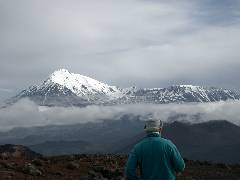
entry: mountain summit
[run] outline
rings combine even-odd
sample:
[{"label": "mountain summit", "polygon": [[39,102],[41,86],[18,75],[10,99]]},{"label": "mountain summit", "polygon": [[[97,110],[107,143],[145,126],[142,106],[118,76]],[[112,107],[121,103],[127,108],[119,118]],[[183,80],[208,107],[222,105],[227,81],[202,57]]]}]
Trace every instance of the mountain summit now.
[{"label": "mountain summit", "polygon": [[65,69],[61,69],[52,73],[43,83],[29,87],[28,89],[24,90],[10,100],[11,104],[22,98],[28,98],[40,105],[47,106],[84,106],[92,104],[110,105],[115,104],[151,103],[161,104],[166,103],[174,103],[197,102],[210,102],[232,100],[240,100],[240,94],[236,91],[226,89],[211,87],[207,87],[188,85],[175,85],[165,88],[138,88],[134,87],[121,89],[116,86],[111,86],[86,76],[72,73]]},{"label": "mountain summit", "polygon": [[119,98],[123,96],[122,90],[114,86],[110,86],[106,84],[93,79],[83,75],[77,74],[72,73],[65,69],[60,69],[56,71],[49,75],[49,76],[44,82],[39,85],[33,85],[19,93],[17,96],[13,97],[11,101],[15,102],[22,98],[28,98],[40,105],[53,106],[84,106],[92,104],[102,104],[108,101],[112,101]]},{"label": "mountain summit", "polygon": [[118,98],[121,94],[121,90],[119,89],[115,86],[110,86],[104,83],[98,81],[89,77],[78,74],[70,73],[68,70],[64,69],[60,69],[51,74],[48,79],[44,82],[42,86],[46,86],[54,84],[64,87],[68,89],[77,96],[82,97],[88,100],[88,101],[100,99],[104,97],[105,98],[113,99]]}]

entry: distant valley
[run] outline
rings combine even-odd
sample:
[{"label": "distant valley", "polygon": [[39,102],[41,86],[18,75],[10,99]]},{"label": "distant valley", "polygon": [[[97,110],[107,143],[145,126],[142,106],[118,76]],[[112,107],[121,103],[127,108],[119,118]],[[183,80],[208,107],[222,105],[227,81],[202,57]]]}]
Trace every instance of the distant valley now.
[{"label": "distant valley", "polygon": [[[84,153],[102,153],[127,154],[135,144],[145,137],[145,132],[143,131],[144,121],[141,121],[139,116],[125,115],[117,120],[104,120],[100,123],[90,123],[70,125],[23,128],[15,128],[7,132],[2,132],[0,138],[0,144],[21,144],[27,146],[36,152],[47,155],[75,154]],[[216,121],[203,122],[205,123],[192,124],[175,121],[165,125],[162,135],[165,138],[172,140],[179,148],[184,157],[197,160],[206,160],[216,162],[240,163],[240,158],[239,154],[240,146],[240,127],[233,124],[227,121],[221,120],[214,120]]]}]

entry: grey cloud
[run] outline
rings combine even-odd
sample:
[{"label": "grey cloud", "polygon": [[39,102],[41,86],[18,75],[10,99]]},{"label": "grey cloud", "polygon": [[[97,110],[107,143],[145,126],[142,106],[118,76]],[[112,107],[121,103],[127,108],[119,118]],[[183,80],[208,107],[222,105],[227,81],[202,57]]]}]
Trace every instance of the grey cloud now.
[{"label": "grey cloud", "polygon": [[[147,87],[160,87],[174,83],[178,84],[182,82],[200,84],[235,87],[240,88],[240,84],[235,82],[238,75],[237,71],[231,72],[229,67],[239,67],[240,25],[238,20],[239,14],[239,2],[234,0],[224,1],[161,1],[124,0],[118,1],[102,0],[78,1],[72,0],[68,1],[60,0],[34,2],[29,0],[20,1],[0,1],[0,63],[0,88],[23,89],[30,85],[38,83],[43,80],[53,71],[60,68],[66,68],[73,72],[83,74],[104,82],[122,87],[134,86]],[[215,74],[219,72],[219,68],[228,78],[219,79]]]},{"label": "grey cloud", "polygon": [[2,88],[0,88],[0,91],[9,93],[13,91],[12,89]]},{"label": "grey cloud", "polygon": [[238,12],[240,7],[240,4],[238,0],[228,0],[230,1],[222,0],[202,0],[204,1],[199,1],[198,11],[195,11],[195,18],[196,18],[204,23],[213,24],[222,26],[223,25],[230,25],[234,23],[239,23],[239,19],[240,15],[235,12]]},{"label": "grey cloud", "polygon": [[[2,131],[10,129],[14,127],[30,127],[34,126],[57,125],[61,125],[81,123],[90,122],[101,122],[101,119],[115,119],[123,114],[146,115],[150,113],[154,114],[154,116],[159,117],[166,122],[171,115],[178,114],[187,114],[188,116],[184,118],[184,122],[185,121],[193,123],[197,123],[206,121],[211,120],[227,120],[240,126],[240,114],[239,110],[240,106],[240,101],[233,101],[212,103],[192,104],[173,104],[157,105],[149,104],[127,105],[105,106],[89,106],[85,108],[71,107],[68,108],[64,107],[39,107],[28,99],[23,99],[13,105],[3,109],[0,109],[0,126]],[[192,119],[192,115],[196,115],[196,114],[200,114],[201,118],[196,120]]]}]

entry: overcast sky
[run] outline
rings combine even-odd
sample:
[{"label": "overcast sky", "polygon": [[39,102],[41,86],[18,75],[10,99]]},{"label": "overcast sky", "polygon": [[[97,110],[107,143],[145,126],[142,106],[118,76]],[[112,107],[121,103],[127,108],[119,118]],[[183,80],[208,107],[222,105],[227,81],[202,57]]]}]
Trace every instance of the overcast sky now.
[{"label": "overcast sky", "polygon": [[25,0],[0,0],[0,101],[33,84],[37,84],[47,78],[50,73],[59,68],[65,68],[72,72],[82,74],[112,85],[123,87],[135,86],[140,87],[163,87],[173,84],[184,84],[203,85],[236,88],[240,88],[239,78],[240,74],[240,1],[236,0],[127,0],[43,0],[39,1]]}]

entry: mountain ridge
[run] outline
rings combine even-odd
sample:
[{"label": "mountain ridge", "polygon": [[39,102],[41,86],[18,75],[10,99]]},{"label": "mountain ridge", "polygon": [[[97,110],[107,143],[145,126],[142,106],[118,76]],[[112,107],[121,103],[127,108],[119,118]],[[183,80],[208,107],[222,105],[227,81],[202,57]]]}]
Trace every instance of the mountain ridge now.
[{"label": "mountain ridge", "polygon": [[211,102],[231,100],[240,100],[240,94],[238,91],[221,88],[186,85],[173,85],[166,88],[139,88],[135,87],[125,88],[120,88],[117,86],[111,86],[83,75],[71,73],[65,69],[59,69],[51,74],[44,82],[39,85],[30,86],[29,88],[22,91],[20,93],[9,100],[10,104],[17,101],[22,98],[28,98],[40,105],[45,106],[85,106],[94,104],[97,105],[130,104],[147,103],[162,104],[171,103],[202,102]]}]

